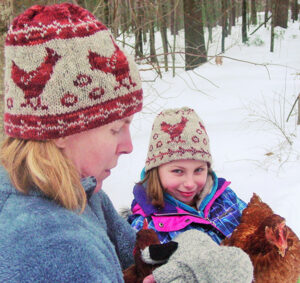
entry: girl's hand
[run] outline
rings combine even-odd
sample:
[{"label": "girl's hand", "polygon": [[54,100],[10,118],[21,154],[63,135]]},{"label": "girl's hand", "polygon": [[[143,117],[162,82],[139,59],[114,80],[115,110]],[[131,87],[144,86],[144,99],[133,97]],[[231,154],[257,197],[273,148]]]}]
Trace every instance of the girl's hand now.
[{"label": "girl's hand", "polygon": [[153,274],[152,274],[148,275],[148,276],[144,278],[143,283],[155,283],[156,282],[154,278]]}]

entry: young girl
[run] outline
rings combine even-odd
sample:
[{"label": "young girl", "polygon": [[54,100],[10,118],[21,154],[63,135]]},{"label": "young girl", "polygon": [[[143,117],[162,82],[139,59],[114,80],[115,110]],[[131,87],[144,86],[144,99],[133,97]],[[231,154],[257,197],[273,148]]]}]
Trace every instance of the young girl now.
[{"label": "young girl", "polygon": [[246,207],[246,203],[239,199],[229,187],[230,182],[222,178],[218,178],[212,168],[212,160],[209,145],[209,139],[203,123],[193,109],[184,107],[180,109],[171,109],[161,112],[156,118],[153,125],[148,152],[143,180],[135,186],[133,191],[134,197],[131,208],[133,213],[129,218],[129,222],[136,230],[140,230],[145,217],[149,222],[148,226],[156,231],[162,243],[168,242],[181,233],[190,229],[195,229],[203,231],[209,235],[215,242],[220,243],[225,237],[229,237],[239,223],[242,211]]}]

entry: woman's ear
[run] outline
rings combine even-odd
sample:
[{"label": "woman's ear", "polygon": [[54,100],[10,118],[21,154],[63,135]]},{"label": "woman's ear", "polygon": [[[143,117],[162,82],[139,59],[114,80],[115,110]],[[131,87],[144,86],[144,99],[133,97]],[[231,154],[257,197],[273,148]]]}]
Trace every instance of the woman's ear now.
[{"label": "woman's ear", "polygon": [[60,149],[64,149],[66,147],[68,136],[64,137],[62,137],[55,139],[54,140],[55,145]]}]

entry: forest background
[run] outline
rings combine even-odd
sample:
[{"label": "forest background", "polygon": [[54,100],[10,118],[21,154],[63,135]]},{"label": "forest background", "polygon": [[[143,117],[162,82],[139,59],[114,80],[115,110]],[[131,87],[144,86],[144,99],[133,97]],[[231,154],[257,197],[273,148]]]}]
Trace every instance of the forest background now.
[{"label": "forest background", "polygon": [[[215,60],[216,64],[222,64],[223,58],[222,54],[231,46],[226,45],[226,37],[231,34],[232,27],[236,26],[238,19],[242,17],[241,30],[241,41],[247,45],[249,32],[251,27],[251,35],[261,28],[267,26],[268,21],[271,27],[270,32],[270,52],[274,52],[275,27],[288,28],[288,20],[298,21],[299,5],[297,0],[72,0],[71,3],[77,4],[89,10],[109,28],[115,36],[130,53],[134,54],[136,62],[144,67],[139,71],[154,69],[160,79],[166,73],[171,71],[174,77],[177,69],[193,70],[209,60]],[[34,4],[48,5],[67,1],[45,0],[34,1],[30,0],[0,0],[0,70],[4,70],[4,37],[13,18]],[[4,105],[3,100],[4,90],[3,80],[4,72],[0,72],[0,116],[2,120]],[[176,48],[178,34],[182,30],[184,35],[184,48]],[[213,54],[207,52],[216,40],[222,47]],[[221,37],[213,38],[213,30],[221,26]],[[161,36],[162,49],[157,50],[155,37]],[[3,138],[3,124],[1,119],[0,128],[0,138]],[[258,20],[258,15],[263,13],[264,17],[262,22]],[[297,96],[295,103],[300,107],[300,100]],[[298,123],[300,123],[300,111],[298,111]],[[205,38],[205,29],[207,29],[207,37]]]}]

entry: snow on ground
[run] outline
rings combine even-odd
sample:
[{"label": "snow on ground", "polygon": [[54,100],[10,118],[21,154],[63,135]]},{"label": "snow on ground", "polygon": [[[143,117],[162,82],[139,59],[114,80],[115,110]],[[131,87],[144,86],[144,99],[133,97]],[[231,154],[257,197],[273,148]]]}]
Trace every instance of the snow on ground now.
[{"label": "snow on ground", "polygon": [[[249,44],[242,44],[240,38],[240,27],[233,29],[232,36],[226,39],[226,47],[231,46],[224,54],[223,65],[219,66],[212,60],[193,71],[186,72],[182,69],[176,69],[177,76],[173,79],[171,71],[152,82],[157,75],[151,71],[141,72],[145,97],[143,112],[136,114],[131,128],[134,151],[129,155],[120,157],[118,167],[114,169],[111,176],[104,182],[103,189],[108,193],[117,209],[130,206],[132,199],[132,189],[140,174],[145,162],[152,123],[157,113],[166,108],[188,106],[194,108],[205,123],[209,137],[213,161],[213,168],[217,174],[231,181],[231,187],[247,203],[255,191],[275,212],[286,218],[288,224],[300,237],[300,179],[300,126],[295,125],[297,121],[296,108],[286,124],[286,120],[294,102],[300,91],[300,42],[299,23],[289,23],[288,29],[276,28],[275,52],[270,54],[270,30],[263,27],[250,37]],[[209,55],[215,55],[220,52],[220,41],[210,45]],[[214,32],[214,38],[218,37],[220,28]],[[182,42],[182,37],[178,36],[178,42]]]}]

